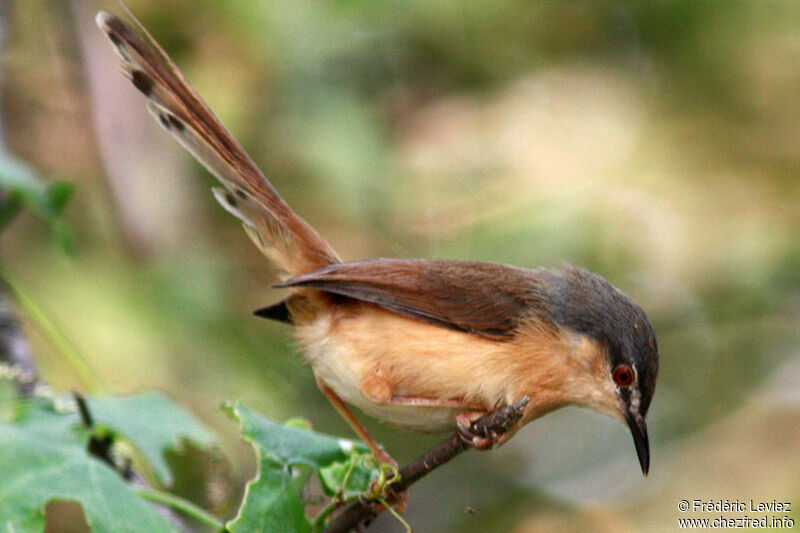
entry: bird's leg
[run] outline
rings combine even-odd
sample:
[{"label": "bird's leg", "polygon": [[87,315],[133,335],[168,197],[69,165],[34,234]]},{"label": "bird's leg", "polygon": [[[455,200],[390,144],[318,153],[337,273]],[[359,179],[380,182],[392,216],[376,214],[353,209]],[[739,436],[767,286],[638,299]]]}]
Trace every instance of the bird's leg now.
[{"label": "bird's leg", "polygon": [[[373,454],[381,463],[385,463],[390,465],[397,471],[399,465],[380,445],[369,433],[368,431],[341,398],[321,379],[317,376],[316,381],[319,388],[337,411],[348,423],[358,436],[367,446]],[[408,498],[408,491],[403,491],[399,493],[391,492],[387,502],[390,506],[394,506],[398,512],[404,512],[406,508],[406,502]],[[374,503],[376,515],[382,510],[383,505],[379,503]],[[370,482],[370,491],[375,490],[378,477]]]},{"label": "bird's leg", "polygon": [[357,435],[367,446],[376,458],[383,463],[387,463],[397,468],[398,464],[380,445],[369,433],[368,431],[341,398],[321,379],[317,376],[316,381],[318,387],[327,398],[336,410],[348,423]]}]

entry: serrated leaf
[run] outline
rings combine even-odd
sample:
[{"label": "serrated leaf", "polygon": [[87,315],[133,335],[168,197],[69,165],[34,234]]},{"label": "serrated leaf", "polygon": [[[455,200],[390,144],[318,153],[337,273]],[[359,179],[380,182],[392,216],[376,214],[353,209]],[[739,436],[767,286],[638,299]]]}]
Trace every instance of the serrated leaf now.
[{"label": "serrated leaf", "polygon": [[225,527],[232,533],[254,533],[258,532],[273,533],[305,533],[310,531],[310,523],[304,513],[304,505],[300,494],[293,482],[291,469],[278,463],[268,456],[261,455],[259,466],[259,472],[256,478],[247,485],[243,503],[236,518]]},{"label": "serrated leaf", "polygon": [[366,453],[366,448],[363,444],[320,434],[300,427],[294,422],[291,427],[270,421],[237,404],[227,403],[222,408],[240,422],[243,438],[252,444],[258,457],[259,469],[257,476],[248,484],[243,503],[236,518],[227,525],[228,529],[235,533],[249,531],[275,531],[291,533],[304,533],[310,530],[311,525],[305,515],[300,490],[294,482],[293,466],[312,467],[317,472],[338,462],[347,463],[353,455]]},{"label": "serrated leaf", "polygon": [[87,400],[95,425],[107,428],[126,439],[146,458],[159,482],[168,486],[172,484],[173,479],[166,458],[167,451],[178,451],[182,439],[186,439],[197,445],[206,446],[212,444],[213,438],[209,431],[187,411],[159,392],[149,392],[143,394],[127,397],[95,397]]},{"label": "serrated leaf", "polygon": [[270,455],[278,463],[291,465],[303,463],[319,468],[337,461],[346,461],[351,453],[364,453],[368,451],[364,444],[350,440],[337,438],[293,426],[288,426],[271,421],[237,404],[228,403],[223,405],[223,409],[241,422],[243,435],[261,450],[265,454]]},{"label": "serrated leaf", "polygon": [[48,413],[47,420],[32,421],[41,411],[37,408],[29,410],[27,423],[22,425],[0,424],[0,530],[28,532],[44,531],[44,507],[48,502],[56,500],[74,501],[80,504],[93,532],[179,531],[159,514],[153,506],[142,500],[118,474],[106,464],[90,456],[84,447],[68,429],[74,423],[69,415],[63,415],[67,421],[59,420],[55,412]]}]

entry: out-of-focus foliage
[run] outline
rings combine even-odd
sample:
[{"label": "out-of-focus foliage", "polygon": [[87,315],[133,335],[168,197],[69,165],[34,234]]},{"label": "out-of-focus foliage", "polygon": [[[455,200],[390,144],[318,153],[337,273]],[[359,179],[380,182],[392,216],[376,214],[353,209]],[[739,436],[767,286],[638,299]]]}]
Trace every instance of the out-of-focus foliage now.
[{"label": "out-of-focus foliage", "polygon": [[32,168],[0,150],[0,232],[6,227],[23,208],[27,208],[50,225],[64,247],[69,248],[69,232],[60,217],[72,192],[71,186],[63,182],[57,182],[47,185],[36,173]]},{"label": "out-of-focus foliage", "polygon": [[192,416],[160,394],[151,392],[127,398],[123,397],[95,397],[88,402],[90,411],[97,424],[115,434],[121,435],[126,439],[144,456],[151,467],[158,482],[162,485],[171,486],[174,482],[166,461],[167,453],[178,449],[185,440],[204,447],[211,446],[212,439],[207,429],[198,423]]},{"label": "out-of-focus foliage", "polygon": [[[15,531],[45,531],[45,507],[51,501],[71,501],[81,504],[87,525],[94,531],[101,532],[146,530],[170,532],[181,530],[161,515],[157,509],[137,495],[135,488],[110,467],[90,454],[87,446],[92,433],[112,431],[136,444],[142,444],[140,451],[151,459],[164,454],[178,438],[193,439],[186,422],[194,422],[180,408],[162,398],[151,395],[124,400],[103,397],[99,402],[102,406],[97,413],[97,427],[91,430],[82,425],[74,404],[67,405],[63,399],[31,398],[14,404],[17,411],[11,419],[0,424],[0,443],[4,452],[0,456],[0,470],[3,474],[3,483],[0,489],[0,514],[7,529]],[[158,405],[158,418],[151,418],[145,432],[139,421],[148,415],[146,408]],[[154,435],[170,435],[156,448]],[[5,412],[12,403],[8,401],[2,408]]]},{"label": "out-of-focus foliage", "polygon": [[[190,524],[172,520],[193,518],[207,526],[197,531],[263,532],[320,532],[335,505],[353,502],[372,491],[371,480],[378,476],[376,463],[364,444],[311,432],[307,422],[284,425],[271,422],[235,403],[224,404],[223,409],[241,424],[241,435],[253,446],[258,462],[258,473],[248,485],[235,518],[225,525],[221,520],[163,492],[141,486],[142,480],[129,480],[130,451],[119,443],[131,444],[144,460],[137,462],[137,469],[152,469],[157,487],[173,487],[173,474],[164,461],[168,453],[193,453],[190,443],[207,449],[213,441],[207,430],[179,406],[159,394],[147,393],[128,397],[100,397],[87,399],[81,411],[72,399],[42,396],[4,401],[0,408],[0,443],[3,449],[0,460],[3,483],[0,487],[0,515],[7,530],[30,532],[52,530],[52,515],[48,523],[48,508],[55,503],[79,504],[83,520],[75,516],[68,530],[107,532],[148,530],[161,532],[182,531]],[[327,506],[307,505],[306,484],[318,479],[330,500]],[[176,517],[164,516],[148,500],[169,504]],[[312,513],[313,522],[306,514],[307,507]],[[10,381],[0,378],[0,387]],[[185,475],[178,469],[175,476]]]},{"label": "out-of-focus foliage", "polygon": [[[537,420],[497,452],[465,455],[412,488],[407,519],[421,530],[561,530],[589,525],[595,529],[674,529],[679,499],[739,498],[800,500],[795,447],[800,408],[797,382],[800,339],[800,105],[800,10],[790,3],[650,2],[233,1],[130,2],[131,6],[288,200],[347,259],[382,256],[444,257],[495,261],[523,266],[582,264],[605,276],[645,307],[656,327],[663,361],[649,420],[653,455],[650,477],[641,479],[625,427],[587,412],[568,409]],[[240,469],[234,473],[240,488],[256,467],[214,404],[237,398],[273,419],[306,415],[320,431],[351,435],[314,388],[313,377],[293,348],[286,328],[251,318],[249,312],[281,297],[269,288],[276,278],[233,220],[207,194],[213,180],[152,124],[139,95],[119,76],[110,53],[91,23],[95,5],[64,16],[64,2],[36,0],[18,3],[8,19],[13,30],[3,66],[3,115],[9,147],[42,173],[76,183],[66,216],[76,233],[73,258],[50,246],[40,224],[20,215],[0,242],[5,275],[35,298],[86,357],[106,389],[120,392],[159,387],[190,407],[219,432]],[[42,373],[57,388],[77,387],[80,381],[34,326],[28,328]],[[437,436],[416,435],[374,423],[369,426],[400,460],[408,460],[436,441]],[[391,532],[397,524],[380,520],[374,527]]]}]

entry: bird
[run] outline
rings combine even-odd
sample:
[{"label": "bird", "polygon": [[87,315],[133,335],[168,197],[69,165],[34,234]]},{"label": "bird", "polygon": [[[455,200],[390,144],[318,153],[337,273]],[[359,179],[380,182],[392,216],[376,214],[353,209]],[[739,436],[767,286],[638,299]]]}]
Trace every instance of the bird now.
[{"label": "bird", "polygon": [[[147,99],[147,108],[162,127],[214,175],[223,186],[212,188],[217,201],[241,222],[247,235],[279,271],[280,280],[275,287],[289,290],[288,297],[254,312],[257,316],[289,324],[322,393],[381,462],[397,464],[365,428],[350,406],[403,429],[423,431],[455,430],[476,449],[488,449],[503,444],[522,427],[539,417],[570,404],[588,408],[621,421],[629,427],[643,474],[649,473],[650,453],[646,417],[655,389],[660,357],[654,328],[642,307],[599,275],[578,267],[527,269],[493,263],[440,259],[405,259],[383,258],[346,261],[288,205],[155,40],[137,20],[137,32],[115,15],[100,11],[95,20],[115,50],[124,74]],[[503,435],[474,434],[470,429],[472,422],[526,397],[530,399],[519,422]]]}]

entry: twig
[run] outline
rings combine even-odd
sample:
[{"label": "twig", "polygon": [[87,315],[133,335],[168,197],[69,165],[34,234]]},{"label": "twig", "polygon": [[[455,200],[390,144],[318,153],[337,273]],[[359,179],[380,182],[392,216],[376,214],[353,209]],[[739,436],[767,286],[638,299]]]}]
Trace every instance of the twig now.
[{"label": "twig", "polygon": [[0,365],[6,365],[21,397],[30,397],[34,393],[38,379],[35,364],[32,357],[28,343],[22,332],[8,293],[4,280],[0,277]]},{"label": "twig", "polygon": [[[397,492],[402,492],[430,472],[471,447],[457,433],[455,433],[400,470],[401,479],[396,483],[392,484],[392,489]],[[495,412],[485,416],[473,423],[470,429],[475,434],[482,435],[494,433],[500,435],[508,431],[522,416],[525,408],[530,400],[527,396],[520,400]],[[355,502],[344,509],[329,525],[323,532],[328,533],[346,533],[357,528],[363,523],[376,515],[374,507],[368,502]]]}]

